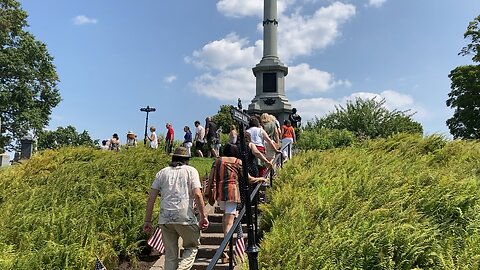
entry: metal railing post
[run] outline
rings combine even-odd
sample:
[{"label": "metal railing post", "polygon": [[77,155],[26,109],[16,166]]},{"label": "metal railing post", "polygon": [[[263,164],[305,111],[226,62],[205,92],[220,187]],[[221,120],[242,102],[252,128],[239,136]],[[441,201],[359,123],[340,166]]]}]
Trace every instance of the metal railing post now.
[{"label": "metal railing post", "polygon": [[[272,169],[270,171],[270,187],[273,188],[273,181],[274,169],[272,166]],[[275,164],[274,165],[275,167]]]},{"label": "metal railing post", "polygon": [[[233,270],[234,269],[233,260],[233,241],[234,243],[233,238],[234,240],[233,233],[231,239],[230,237],[229,248],[229,254],[228,252],[229,258],[229,270]],[[241,226],[241,223],[240,224]]]}]

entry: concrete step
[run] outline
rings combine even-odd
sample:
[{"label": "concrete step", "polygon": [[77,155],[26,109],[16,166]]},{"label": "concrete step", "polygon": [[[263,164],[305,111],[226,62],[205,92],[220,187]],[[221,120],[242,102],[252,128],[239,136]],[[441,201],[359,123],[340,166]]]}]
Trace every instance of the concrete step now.
[{"label": "concrete step", "polygon": [[223,214],[215,213],[214,214],[210,214],[208,215],[208,219],[211,225],[213,223],[218,223],[222,224],[222,220]]},{"label": "concrete step", "polygon": [[[197,255],[197,259],[191,269],[194,270],[205,270],[209,264],[210,263],[210,259],[203,258],[199,258]],[[216,270],[227,270],[229,269],[229,265],[228,263],[224,264],[222,264],[220,260],[217,263],[214,268]]]},{"label": "concrete step", "polygon": [[[202,231],[202,235],[206,233],[223,233],[223,227],[221,223],[212,223],[211,221],[208,228]],[[242,224],[243,231],[246,232],[247,230],[247,226],[246,224]]]},{"label": "concrete step", "polygon": [[202,231],[202,235],[206,234],[207,233],[223,233],[223,227],[222,223],[213,223],[211,221],[208,227]]},{"label": "concrete step", "polygon": [[[208,259],[212,258],[215,254],[219,246],[217,245],[200,245],[198,251],[197,255],[197,259],[200,258],[208,258]],[[183,247],[180,251],[180,255],[184,254],[183,253]]]},{"label": "concrete step", "polygon": [[[218,223],[222,224],[222,220],[223,214],[217,213],[213,213],[215,214],[210,214],[209,213],[208,218],[210,225],[213,223]],[[246,223],[247,220],[245,215],[242,219],[242,223]]]},{"label": "concrete step", "polygon": [[[202,245],[215,245],[219,246],[222,242],[224,238],[224,234],[222,233],[211,233],[203,235],[202,236],[200,240],[200,241]],[[244,233],[244,239],[248,238],[248,234],[246,233]],[[236,233],[234,233],[233,238],[234,242],[236,239]]]}]

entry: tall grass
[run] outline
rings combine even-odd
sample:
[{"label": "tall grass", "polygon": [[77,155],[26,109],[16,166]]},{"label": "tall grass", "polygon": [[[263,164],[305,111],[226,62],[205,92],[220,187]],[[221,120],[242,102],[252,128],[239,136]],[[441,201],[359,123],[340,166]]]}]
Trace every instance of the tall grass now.
[{"label": "tall grass", "polygon": [[[32,159],[22,164],[0,171],[0,269],[92,269],[95,256],[100,257],[109,269],[115,268],[121,260],[136,261],[136,256],[145,244],[146,235],[142,231],[146,198],[155,174],[162,168],[168,164],[171,158],[159,150],[153,150],[141,146],[118,152],[96,150],[92,148],[64,148],[57,151],[48,150],[35,155]],[[198,159],[191,164],[201,164],[210,162]]]},{"label": "tall grass", "polygon": [[360,146],[324,151],[308,151],[297,156],[288,163],[280,173],[276,188],[269,194],[271,203],[265,206],[262,226],[268,231],[261,245],[260,262],[263,269],[479,269],[480,265],[480,143],[460,141],[446,142],[443,138],[436,136],[425,138],[419,136],[397,135],[390,139],[369,141]]}]

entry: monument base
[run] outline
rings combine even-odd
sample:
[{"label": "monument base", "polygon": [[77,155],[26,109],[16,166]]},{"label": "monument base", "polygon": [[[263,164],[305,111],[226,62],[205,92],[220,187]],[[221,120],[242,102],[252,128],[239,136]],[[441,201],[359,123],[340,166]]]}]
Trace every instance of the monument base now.
[{"label": "monument base", "polygon": [[6,153],[2,153],[4,154],[0,154],[0,167],[5,167],[10,165],[10,156]]},{"label": "monument base", "polygon": [[288,101],[285,96],[276,96],[278,95],[270,96],[264,96],[259,97],[255,97],[251,102],[248,107],[248,113],[251,115],[258,114],[256,115],[261,115],[262,113],[266,113],[274,115],[280,123],[280,125],[283,125],[284,120],[288,119],[288,118],[291,113],[292,109],[292,105]]}]

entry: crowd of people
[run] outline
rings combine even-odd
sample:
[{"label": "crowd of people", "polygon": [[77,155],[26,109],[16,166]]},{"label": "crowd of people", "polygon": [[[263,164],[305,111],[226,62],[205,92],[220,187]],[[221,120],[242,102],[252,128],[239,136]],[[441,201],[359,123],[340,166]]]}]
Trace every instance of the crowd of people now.
[{"label": "crowd of people", "polygon": [[[276,117],[270,114],[264,113],[260,116],[252,116],[247,131],[251,136],[250,140],[257,149],[271,159],[274,155],[276,149],[283,145],[296,142],[295,133],[294,129],[298,127],[301,122],[301,117],[297,114],[297,110],[294,107],[291,114],[281,127]],[[195,130],[195,134],[193,134],[189,126],[183,126],[184,135],[181,145],[185,147],[191,157],[193,153],[200,157],[219,157],[221,146],[220,134],[222,130],[210,117],[206,117],[204,127],[199,120],[194,122]],[[166,123],[166,134],[164,139],[158,136],[156,132],[156,127],[150,126],[150,134],[146,136],[145,141],[149,143],[150,148],[157,149],[162,142],[164,140],[165,144],[164,150],[168,153],[172,154],[174,146],[174,130],[171,123]],[[126,143],[121,145],[120,139],[117,133],[114,133],[110,139],[103,140],[100,147],[103,150],[109,150],[118,151],[122,148],[136,147],[138,143],[136,134],[129,130],[126,135]],[[230,128],[227,144],[238,144],[238,133],[236,125],[231,125]],[[290,158],[291,151],[287,149],[283,154],[284,158]],[[193,146],[195,146],[195,154],[191,151]]]},{"label": "crowd of people", "polygon": [[[228,233],[232,226],[239,210],[243,205],[244,192],[240,187],[240,183],[243,176],[243,166],[247,167],[248,174],[247,178],[249,183],[267,182],[264,176],[267,167],[273,168],[272,160],[274,156],[280,152],[282,143],[296,143],[295,128],[299,126],[300,117],[292,116],[296,111],[280,126],[275,116],[264,113],[259,117],[251,117],[245,135],[247,150],[247,158],[242,162],[239,144],[240,138],[235,126],[231,125],[228,140],[225,146],[222,155],[220,155],[220,144],[219,129],[209,116],[204,128],[199,121],[195,121],[195,134],[194,138],[188,126],[184,127],[184,143],[173,152],[170,165],[159,171],[153,181],[147,202],[144,226],[144,231],[150,234],[153,230],[152,221],[152,214],[156,199],[159,194],[161,199],[158,223],[162,231],[162,237],[165,247],[165,262],[164,269],[189,269],[193,266],[200,242],[200,231],[208,227],[209,223],[205,208],[200,179],[198,171],[194,167],[187,165],[192,154],[190,149],[194,142],[198,156],[211,155],[214,159],[205,192],[205,196],[215,198],[217,204],[223,212],[222,225],[224,234]],[[166,141],[173,142],[173,127],[168,123]],[[179,250],[178,243],[179,236],[183,239],[183,252],[180,259],[178,259]],[[156,140],[155,128],[151,128],[150,142]],[[222,262],[228,261],[228,253],[223,251]],[[173,146],[167,142],[166,147],[167,152]],[[285,158],[289,158],[289,153],[283,153]]]}]

